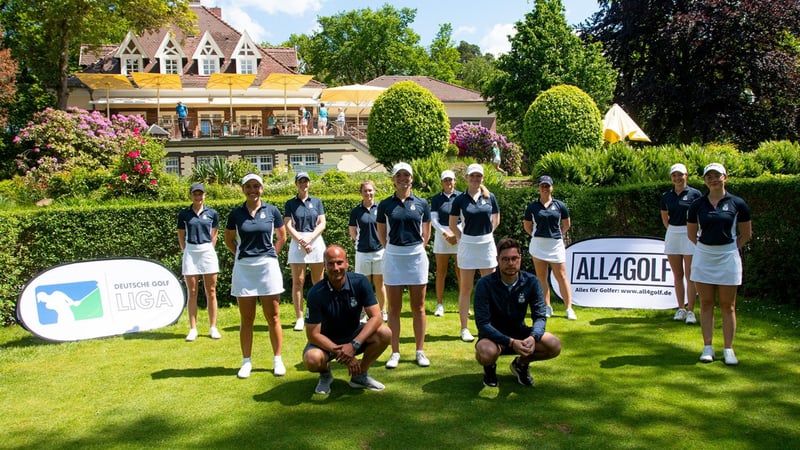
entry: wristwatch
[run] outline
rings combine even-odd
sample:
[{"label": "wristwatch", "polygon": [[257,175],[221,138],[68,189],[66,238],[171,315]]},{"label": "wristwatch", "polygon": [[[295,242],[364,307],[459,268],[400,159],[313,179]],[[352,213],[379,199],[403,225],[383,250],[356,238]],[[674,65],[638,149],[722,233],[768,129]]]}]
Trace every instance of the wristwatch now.
[{"label": "wristwatch", "polygon": [[352,343],[351,344],[356,351],[358,351],[360,348],[362,344],[359,342],[355,340],[354,340],[350,342]]}]

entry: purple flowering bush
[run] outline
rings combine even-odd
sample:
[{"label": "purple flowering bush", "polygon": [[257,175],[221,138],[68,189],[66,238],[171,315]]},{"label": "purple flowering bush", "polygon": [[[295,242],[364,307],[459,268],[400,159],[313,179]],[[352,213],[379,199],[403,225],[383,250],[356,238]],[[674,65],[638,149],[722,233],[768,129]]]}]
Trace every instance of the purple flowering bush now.
[{"label": "purple flowering bush", "polygon": [[497,142],[501,155],[501,166],[508,174],[520,174],[522,162],[522,153],[520,147],[508,141],[504,135],[496,133],[483,126],[466,123],[462,123],[450,130],[450,142],[456,145],[459,150],[459,156],[475,158],[478,162],[491,164],[493,158],[492,143]]},{"label": "purple flowering bush", "polygon": [[[33,120],[14,137],[13,142],[21,149],[16,161],[25,186],[33,192],[27,196],[35,200],[69,193],[70,187],[65,185],[65,180],[74,180],[76,174],[93,173],[92,177],[96,178],[98,173],[106,172],[111,182],[107,184],[112,195],[144,193],[151,194],[157,191],[159,170],[153,167],[153,161],[160,162],[164,155],[163,143],[140,136],[140,130],[147,130],[147,124],[141,116],[112,115],[110,119],[98,111],[88,111],[78,108],[69,108],[65,111],[48,108],[35,115]],[[122,173],[130,180],[118,186],[112,175],[121,180]],[[54,193],[49,189],[51,180],[59,181]],[[135,159],[128,156],[136,152],[140,153]]]}]

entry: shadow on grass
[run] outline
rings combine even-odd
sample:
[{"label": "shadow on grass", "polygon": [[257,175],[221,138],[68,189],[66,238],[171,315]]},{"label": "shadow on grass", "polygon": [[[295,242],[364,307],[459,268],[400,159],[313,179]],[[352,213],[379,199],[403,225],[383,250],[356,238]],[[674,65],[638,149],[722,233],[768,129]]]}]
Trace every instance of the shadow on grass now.
[{"label": "shadow on grass", "polygon": [[21,348],[34,347],[38,346],[60,344],[60,342],[48,341],[37,337],[33,335],[28,335],[14,341],[10,341],[0,345],[0,348]]},{"label": "shadow on grass", "polygon": [[331,386],[331,392],[327,395],[313,393],[317,383],[317,377],[307,379],[287,382],[279,384],[271,389],[260,394],[254,395],[253,399],[258,402],[276,402],[286,406],[295,406],[305,404],[310,402],[322,404],[334,402],[341,399],[367,394],[380,395],[380,392],[366,392],[362,389],[351,388],[348,383],[349,377],[345,372],[340,378],[335,378]]},{"label": "shadow on grass", "polygon": [[144,331],[142,332],[127,333],[120,336],[126,340],[152,340],[154,341],[167,340],[184,339],[186,334],[152,331]]},{"label": "shadow on grass", "polygon": [[[203,367],[180,369],[165,369],[154,372],[150,375],[153,380],[175,378],[194,378],[228,376],[232,377],[236,376],[238,369],[216,366],[218,367]],[[253,369],[253,373],[262,372],[271,372],[270,370],[262,369]]]},{"label": "shadow on grass", "polygon": [[681,351],[673,348],[670,353],[643,355],[635,355],[613,356],[600,361],[600,368],[605,369],[613,369],[628,366],[651,367],[664,367],[693,366],[699,364],[696,353],[691,352]]},{"label": "shadow on grass", "polygon": [[589,324],[594,326],[613,325],[641,325],[639,324],[652,325],[654,322],[653,318],[646,317],[610,317],[606,318],[601,318],[590,321]]}]

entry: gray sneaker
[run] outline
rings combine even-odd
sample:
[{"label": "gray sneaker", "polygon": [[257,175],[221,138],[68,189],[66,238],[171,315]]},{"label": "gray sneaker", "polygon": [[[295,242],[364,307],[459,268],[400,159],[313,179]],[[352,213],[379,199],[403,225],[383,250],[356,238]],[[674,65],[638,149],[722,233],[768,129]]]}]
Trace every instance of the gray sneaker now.
[{"label": "gray sneaker", "polygon": [[690,311],[687,311],[685,321],[686,324],[696,324],[697,320],[694,312]]},{"label": "gray sneaker", "polygon": [[320,372],[319,379],[317,385],[315,389],[315,393],[320,394],[326,395],[330,393],[330,387],[334,378],[333,378],[332,374],[329,370],[328,372]]},{"label": "gray sneaker", "polygon": [[367,389],[375,391],[382,391],[385,387],[384,385],[371,377],[366,373],[355,376],[353,376],[348,384],[353,388],[360,389]]}]

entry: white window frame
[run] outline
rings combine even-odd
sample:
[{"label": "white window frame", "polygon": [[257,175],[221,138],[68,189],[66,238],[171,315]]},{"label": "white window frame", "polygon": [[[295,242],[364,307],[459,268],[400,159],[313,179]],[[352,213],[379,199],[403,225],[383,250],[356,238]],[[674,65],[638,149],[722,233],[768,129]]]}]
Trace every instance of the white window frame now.
[{"label": "white window frame", "polygon": [[274,169],[274,163],[275,159],[274,155],[268,154],[257,154],[253,155],[246,155],[249,162],[257,167],[260,173],[264,174],[271,173]]},{"label": "white window frame", "polygon": [[164,158],[164,162],[165,172],[171,174],[180,175],[181,171],[180,170],[180,156],[168,156]]},{"label": "white window frame", "polygon": [[289,155],[289,161],[292,167],[297,167],[309,165],[319,165],[319,156],[315,153],[295,153]]}]

